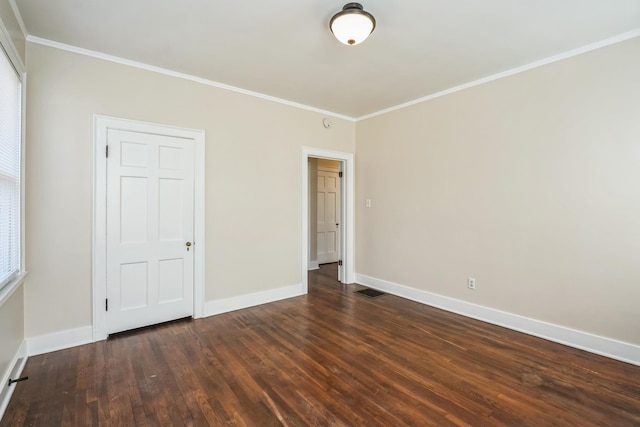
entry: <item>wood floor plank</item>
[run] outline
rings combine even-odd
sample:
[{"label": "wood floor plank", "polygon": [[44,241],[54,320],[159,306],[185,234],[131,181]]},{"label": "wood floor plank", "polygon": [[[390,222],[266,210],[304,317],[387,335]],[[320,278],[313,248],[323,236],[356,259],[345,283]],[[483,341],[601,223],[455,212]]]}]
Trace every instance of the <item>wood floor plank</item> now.
[{"label": "wood floor plank", "polygon": [[336,265],[326,265],[310,274],[308,295],[203,319],[172,322],[118,335],[100,342],[30,358],[23,373],[31,378],[17,385],[0,427],[45,426],[439,426],[640,426],[640,368],[389,295],[372,299],[353,293],[361,286],[338,284]]}]

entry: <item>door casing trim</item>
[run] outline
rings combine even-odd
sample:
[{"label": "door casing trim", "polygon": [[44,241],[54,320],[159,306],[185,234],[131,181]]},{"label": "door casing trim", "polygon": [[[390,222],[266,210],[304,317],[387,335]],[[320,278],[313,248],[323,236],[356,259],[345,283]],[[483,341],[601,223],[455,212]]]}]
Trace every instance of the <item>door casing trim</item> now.
[{"label": "door casing trim", "polygon": [[92,254],[93,342],[107,339],[105,303],[106,295],[106,187],[107,160],[105,155],[108,129],[114,129],[168,136],[193,140],[195,144],[194,185],[194,296],[193,318],[199,318],[204,316],[204,264],[205,254],[204,207],[205,135],[204,131],[98,115],[93,115],[94,131],[94,152],[93,197]]},{"label": "door casing trim", "polygon": [[354,188],[354,154],[309,147],[302,147],[302,227],[301,260],[301,293],[308,294],[308,271],[309,229],[309,174],[308,161],[309,157],[329,159],[340,161],[342,165],[343,179],[341,179],[341,222],[342,226],[340,248],[343,265],[339,279],[343,284],[350,284],[355,282],[354,253],[355,244],[354,221]]}]

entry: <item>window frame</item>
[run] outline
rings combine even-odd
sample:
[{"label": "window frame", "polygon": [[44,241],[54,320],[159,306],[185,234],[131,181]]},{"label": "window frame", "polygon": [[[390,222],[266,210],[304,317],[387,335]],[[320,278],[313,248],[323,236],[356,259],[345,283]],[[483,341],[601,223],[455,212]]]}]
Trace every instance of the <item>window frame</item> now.
[{"label": "window frame", "polygon": [[19,194],[19,219],[18,246],[19,250],[18,271],[16,275],[6,283],[0,287],[0,307],[4,304],[19,287],[22,283],[27,273],[25,267],[25,197],[25,145],[26,123],[26,70],[23,62],[3,22],[0,19],[0,55],[7,57],[10,64],[15,70],[21,85],[21,107],[20,116],[21,120],[20,135],[20,151],[19,176],[20,183]]}]

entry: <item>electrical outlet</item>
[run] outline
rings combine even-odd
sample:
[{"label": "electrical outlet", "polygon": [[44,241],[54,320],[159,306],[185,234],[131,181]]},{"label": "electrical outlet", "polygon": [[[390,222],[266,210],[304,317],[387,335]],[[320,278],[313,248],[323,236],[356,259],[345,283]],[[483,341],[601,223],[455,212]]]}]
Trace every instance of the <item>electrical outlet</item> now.
[{"label": "electrical outlet", "polygon": [[468,288],[472,290],[475,290],[476,288],[476,279],[474,278],[468,278]]}]

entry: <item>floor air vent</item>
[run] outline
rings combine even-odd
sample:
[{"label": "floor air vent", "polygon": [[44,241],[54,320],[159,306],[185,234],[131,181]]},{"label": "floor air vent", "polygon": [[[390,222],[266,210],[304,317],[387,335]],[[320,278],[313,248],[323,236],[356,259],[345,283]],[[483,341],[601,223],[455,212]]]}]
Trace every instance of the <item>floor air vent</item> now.
[{"label": "floor air vent", "polygon": [[372,298],[376,298],[381,296],[386,295],[385,293],[374,289],[369,288],[365,288],[354,292]]}]

